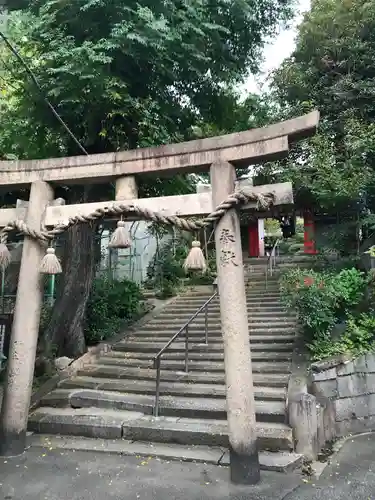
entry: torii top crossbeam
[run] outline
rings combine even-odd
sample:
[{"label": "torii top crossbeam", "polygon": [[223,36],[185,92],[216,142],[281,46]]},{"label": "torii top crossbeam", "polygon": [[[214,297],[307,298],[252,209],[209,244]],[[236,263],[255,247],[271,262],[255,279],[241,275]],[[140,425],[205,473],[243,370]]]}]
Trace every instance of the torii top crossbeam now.
[{"label": "torii top crossbeam", "polygon": [[319,111],[314,111],[306,115],[266,127],[227,135],[156,147],[110,153],[52,159],[15,161],[0,161],[0,186],[17,186],[28,185],[37,180],[63,184],[72,183],[78,184],[100,182],[122,176],[148,174],[167,175],[177,171],[186,173],[208,170],[212,163],[219,160],[229,162],[237,166],[247,166],[251,164],[274,160],[286,156],[291,142],[311,136],[315,133],[319,120]]}]

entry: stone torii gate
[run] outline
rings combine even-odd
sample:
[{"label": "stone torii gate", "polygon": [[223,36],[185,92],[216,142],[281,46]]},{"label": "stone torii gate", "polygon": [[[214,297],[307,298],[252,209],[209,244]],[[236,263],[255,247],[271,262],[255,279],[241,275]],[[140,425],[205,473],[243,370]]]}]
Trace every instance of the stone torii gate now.
[{"label": "stone torii gate", "polygon": [[[25,234],[12,330],[11,345],[0,422],[0,455],[17,455],[24,451],[42,299],[42,290],[39,268],[45,249],[34,235],[69,223],[72,217],[84,218],[95,212],[105,214],[108,208],[119,209],[125,204],[135,206],[134,214],[140,211],[158,212],[160,217],[176,216],[183,217],[209,214],[235,190],[237,168],[285,157],[288,153],[290,142],[308,137],[315,133],[319,120],[319,113],[315,111],[307,115],[263,128],[223,136],[152,148],[147,148],[123,152],[43,160],[0,162],[0,188],[30,187],[29,203],[14,209],[0,209],[0,228],[9,227],[9,222],[18,220],[17,228]],[[215,237],[222,331],[224,342],[227,405],[232,481],[244,484],[255,484],[260,478],[255,428],[255,415],[250,348],[239,221],[235,207],[237,202],[228,205],[217,220],[215,228]],[[210,170],[212,192],[138,200],[137,178],[150,174],[161,176],[177,173],[200,172]],[[60,184],[83,184],[115,180],[116,186],[116,201],[67,205],[54,201],[54,186]],[[253,187],[253,200],[263,194],[273,193],[273,204],[289,204],[293,202],[291,184],[287,184]],[[125,215],[132,217],[132,208],[128,206]],[[243,208],[256,208],[254,201]],[[243,195],[242,202],[250,199]]]}]

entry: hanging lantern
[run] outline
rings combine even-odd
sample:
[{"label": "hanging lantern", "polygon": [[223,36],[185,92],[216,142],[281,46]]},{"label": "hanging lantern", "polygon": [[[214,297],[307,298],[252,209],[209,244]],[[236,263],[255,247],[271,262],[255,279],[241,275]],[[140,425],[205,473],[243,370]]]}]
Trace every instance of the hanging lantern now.
[{"label": "hanging lantern", "polygon": [[112,248],[122,249],[126,249],[131,247],[131,241],[130,236],[126,228],[126,223],[122,220],[117,223],[117,227],[112,236],[110,240],[109,247]]},{"label": "hanging lantern", "polygon": [[54,248],[50,247],[46,250],[46,254],[43,258],[40,267],[40,272],[43,274],[52,275],[61,274],[62,270],[60,262],[56,255]]},{"label": "hanging lantern", "polygon": [[200,271],[205,272],[207,268],[206,260],[202,251],[200,242],[196,240],[192,242],[192,247],[184,263],[184,267],[185,271],[193,270],[196,271]]}]

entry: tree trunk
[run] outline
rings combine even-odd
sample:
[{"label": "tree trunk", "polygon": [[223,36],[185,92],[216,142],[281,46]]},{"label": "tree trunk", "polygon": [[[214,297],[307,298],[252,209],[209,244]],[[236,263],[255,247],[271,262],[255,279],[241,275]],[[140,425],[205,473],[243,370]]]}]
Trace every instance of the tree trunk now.
[{"label": "tree trunk", "polygon": [[45,334],[46,344],[59,356],[78,357],[85,352],[86,346],[83,329],[83,324],[86,307],[94,277],[95,261],[94,243],[95,227],[89,224],[75,225],[67,231],[64,250],[63,273],[52,315]]}]

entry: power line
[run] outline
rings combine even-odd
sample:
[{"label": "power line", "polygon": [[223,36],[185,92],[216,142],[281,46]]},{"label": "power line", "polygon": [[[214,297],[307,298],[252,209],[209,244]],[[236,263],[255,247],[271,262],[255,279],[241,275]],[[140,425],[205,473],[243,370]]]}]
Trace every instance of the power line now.
[{"label": "power line", "polygon": [[11,52],[21,63],[32,80],[41,95],[43,99],[54,115],[67,132],[82,152],[86,155],[89,153],[85,149],[68,126],[60,116],[56,110],[44,94],[43,90],[40,85],[36,77],[31,69],[23,58],[17,50],[11,43],[2,31],[0,31],[0,36],[3,40],[8,48]]}]

